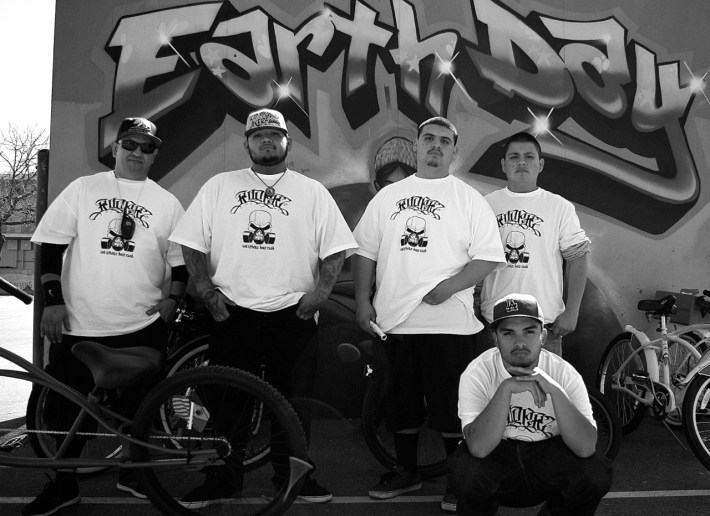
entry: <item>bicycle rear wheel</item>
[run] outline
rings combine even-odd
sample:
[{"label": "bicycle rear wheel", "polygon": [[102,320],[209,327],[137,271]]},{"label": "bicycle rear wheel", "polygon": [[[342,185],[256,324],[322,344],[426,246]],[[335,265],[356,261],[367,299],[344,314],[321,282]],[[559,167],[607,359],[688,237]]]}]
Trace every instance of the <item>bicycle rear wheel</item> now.
[{"label": "bicycle rear wheel", "polygon": [[209,365],[208,353],[210,335],[203,335],[192,340],[182,346],[175,354],[168,357],[167,371],[166,376],[173,376],[177,373],[186,370]]},{"label": "bicycle rear wheel", "polygon": [[[302,477],[291,490],[283,482],[277,489],[273,477],[275,471],[287,478],[292,468],[289,458],[307,461],[306,439],[298,417],[287,401],[270,385],[249,373],[228,367],[206,366],[179,373],[163,381],[146,397],[136,416],[133,434],[138,439],[158,445],[162,448],[160,452],[131,444],[131,456],[134,461],[151,460],[156,466],[137,469],[137,477],[151,501],[163,514],[195,514],[201,511],[184,507],[178,501],[204,482],[217,482],[227,491],[221,504],[209,505],[209,514],[264,515],[282,514],[291,504],[303,482]],[[244,458],[251,446],[260,446],[264,441],[271,442],[271,466],[251,468],[244,466]],[[195,457],[203,450],[217,451],[218,461],[208,464],[168,464],[175,457],[174,450],[183,451],[177,457]],[[255,407],[261,407],[261,423],[255,435],[252,425]]]},{"label": "bicycle rear wheel", "polygon": [[683,405],[683,420],[687,439],[695,455],[706,468],[710,470],[710,377],[700,374],[691,381],[685,394]]},{"label": "bicycle rear wheel", "polygon": [[611,462],[615,459],[621,446],[622,436],[622,431],[621,424],[612,404],[606,399],[602,393],[595,388],[591,387],[587,387],[588,393],[592,407],[594,418],[597,424],[597,439],[596,452],[605,455]]},{"label": "bicycle rear wheel", "polygon": [[[397,463],[392,434],[386,429],[383,413],[383,398],[376,380],[368,382],[364,397],[361,420],[361,425],[365,440],[368,447],[375,458],[388,469],[395,469]],[[424,478],[433,478],[445,474],[447,457],[440,432],[430,430],[425,422],[419,430],[419,438],[417,464],[420,475]]]},{"label": "bicycle rear wheel", "polygon": [[[49,395],[51,404],[50,387],[35,385],[31,392],[26,411],[26,425],[30,438],[30,442],[36,457],[54,457],[58,449],[56,437],[61,434],[54,433],[45,419],[45,409]],[[102,435],[89,435],[81,453],[81,458],[113,458],[120,455],[122,448],[121,444],[117,436],[99,429],[90,433]],[[104,467],[91,467],[77,468],[77,474],[91,474],[103,471],[110,466]],[[76,412],[81,409],[77,405]],[[55,391],[57,397],[61,395]]]},{"label": "bicycle rear wheel", "polygon": [[640,354],[636,354],[630,362],[621,370],[621,364],[638,348],[639,344],[633,337],[631,333],[625,332],[614,338],[607,347],[600,363],[598,378],[599,389],[607,398],[612,403],[621,424],[622,432],[625,435],[636,429],[641,422],[646,412],[646,406],[642,403],[626,393],[621,391],[612,389],[613,380],[612,376],[619,372],[619,385],[626,387],[641,397],[644,397],[645,390],[630,381],[632,373],[646,370],[645,361]]}]

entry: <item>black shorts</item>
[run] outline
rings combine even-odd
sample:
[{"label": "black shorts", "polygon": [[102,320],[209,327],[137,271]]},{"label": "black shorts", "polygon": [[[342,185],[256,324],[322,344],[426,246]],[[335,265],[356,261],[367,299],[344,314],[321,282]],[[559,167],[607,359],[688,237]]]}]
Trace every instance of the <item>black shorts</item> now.
[{"label": "black shorts", "polygon": [[461,374],[475,356],[475,343],[473,335],[427,334],[418,335],[389,335],[389,339],[380,343],[386,355],[387,372],[386,376],[389,380],[386,389],[385,418],[389,432],[419,427],[428,418],[428,425],[431,429],[447,433],[461,433],[461,425],[457,412],[459,379]]}]

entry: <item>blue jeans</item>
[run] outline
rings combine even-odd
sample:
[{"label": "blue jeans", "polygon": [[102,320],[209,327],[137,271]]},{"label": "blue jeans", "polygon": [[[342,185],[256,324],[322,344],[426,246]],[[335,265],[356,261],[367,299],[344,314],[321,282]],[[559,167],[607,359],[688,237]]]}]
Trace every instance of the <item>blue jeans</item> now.
[{"label": "blue jeans", "polygon": [[593,515],[600,501],[610,488],[612,479],[612,469],[607,459],[600,456],[581,458],[575,455],[558,436],[544,441],[532,442],[504,440],[485,458],[479,460],[470,454],[464,440],[448,460],[447,469],[450,485],[457,497],[457,514],[470,516],[477,515],[495,515],[499,505],[510,506],[532,506],[545,502],[550,515],[573,515],[578,516]]}]

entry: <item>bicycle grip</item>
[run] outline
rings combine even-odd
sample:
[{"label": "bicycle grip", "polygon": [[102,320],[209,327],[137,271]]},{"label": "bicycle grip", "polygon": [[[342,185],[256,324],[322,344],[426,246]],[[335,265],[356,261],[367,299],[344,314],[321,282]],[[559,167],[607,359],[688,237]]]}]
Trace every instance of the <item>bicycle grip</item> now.
[{"label": "bicycle grip", "polygon": [[369,323],[370,327],[379,337],[383,341],[387,339],[387,336],[374,321],[370,321]]}]

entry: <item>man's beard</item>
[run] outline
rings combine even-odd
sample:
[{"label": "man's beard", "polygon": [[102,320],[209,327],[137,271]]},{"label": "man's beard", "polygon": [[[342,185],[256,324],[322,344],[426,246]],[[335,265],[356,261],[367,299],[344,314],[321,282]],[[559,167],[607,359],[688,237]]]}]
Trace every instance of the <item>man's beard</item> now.
[{"label": "man's beard", "polygon": [[285,151],[281,154],[277,153],[269,156],[257,156],[252,152],[251,148],[248,148],[248,152],[251,160],[254,163],[261,166],[272,166],[281,163],[285,160],[287,156],[287,152]]}]

